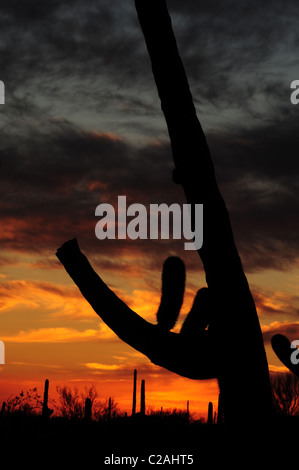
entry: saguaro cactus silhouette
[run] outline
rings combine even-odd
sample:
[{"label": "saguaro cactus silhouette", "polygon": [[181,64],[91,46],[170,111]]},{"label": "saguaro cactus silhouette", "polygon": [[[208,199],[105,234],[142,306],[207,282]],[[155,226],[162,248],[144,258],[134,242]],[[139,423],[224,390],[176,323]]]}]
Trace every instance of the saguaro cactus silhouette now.
[{"label": "saguaro cactus silhouette", "polygon": [[108,419],[111,420],[112,414],[112,401],[111,397],[109,397],[108,406]]},{"label": "saguaro cactus silhouette", "polygon": [[140,403],[140,412],[141,416],[145,416],[145,382],[144,378],[141,382],[141,386]]},{"label": "saguaro cactus silhouette", "polygon": [[[170,308],[159,308],[158,325],[149,323],[135,313],[113,293],[96,273],[80,250],[76,239],[66,242],[57,252],[57,256],[84,296],[107,325],[124,341],[147,356],[154,363],[180,375],[194,379],[204,379],[217,378],[221,391],[226,422],[235,423],[239,421],[239,411],[246,402],[247,416],[254,422],[258,419],[267,419],[271,412],[271,396],[268,366],[259,322],[255,306],[235,243],[227,209],[216,182],[214,169],[205,137],[196,113],[184,68],[179,55],[165,0],[135,0],[138,16],[152,64],[152,68],[169,134],[175,167],[173,178],[175,182],[182,185],[187,201],[193,209],[195,204],[204,204],[203,245],[198,252],[204,267],[208,287],[199,290],[190,313],[179,334],[169,331],[177,316],[177,311],[173,310],[172,316],[167,318]],[[170,300],[163,299],[170,306]],[[179,304],[178,298],[174,306]]]},{"label": "saguaro cactus silhouette", "polygon": [[132,415],[133,417],[136,413],[136,403],[137,385],[137,371],[135,368],[134,372],[133,383],[133,393],[132,410]]},{"label": "saguaro cactus silhouette", "polygon": [[208,425],[212,425],[213,423],[213,403],[211,402],[209,402],[208,409],[208,417],[207,421]]},{"label": "saguaro cactus silhouette", "polygon": [[53,412],[53,410],[49,409],[48,404],[48,398],[49,384],[49,380],[47,379],[45,380],[44,393],[42,411],[42,416],[44,420],[48,420]]},{"label": "saguaro cactus silhouette", "polygon": [[84,418],[87,423],[91,422],[92,416],[92,403],[91,399],[87,397],[85,401],[84,414]]},{"label": "saguaro cactus silhouette", "polygon": [[0,413],[0,418],[3,418],[5,414],[6,406],[6,402],[2,402],[2,405]]}]

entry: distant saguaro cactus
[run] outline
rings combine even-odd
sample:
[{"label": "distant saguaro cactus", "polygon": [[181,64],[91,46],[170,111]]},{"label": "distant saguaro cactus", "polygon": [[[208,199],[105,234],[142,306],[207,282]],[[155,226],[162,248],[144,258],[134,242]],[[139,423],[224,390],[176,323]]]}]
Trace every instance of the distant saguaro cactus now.
[{"label": "distant saguaro cactus", "polygon": [[137,371],[138,370],[134,369],[133,387],[133,395],[132,412],[132,416],[135,416],[136,412],[136,403],[137,385]]},{"label": "distant saguaro cactus", "polygon": [[188,419],[190,415],[189,406],[189,400],[187,400],[187,415]]},{"label": "distant saguaro cactus", "polygon": [[140,407],[140,414],[143,416],[145,416],[145,380],[142,380],[141,385],[141,390]]},{"label": "distant saguaro cactus", "polygon": [[92,402],[90,398],[86,398],[85,403],[84,414],[84,418],[86,422],[91,422],[92,416]]},{"label": "distant saguaro cactus", "polygon": [[47,378],[45,381],[44,392],[44,394],[42,410],[42,416],[44,420],[48,420],[53,412],[53,410],[48,408],[48,397],[49,385],[49,381]]},{"label": "distant saguaro cactus", "polygon": [[3,402],[2,405],[0,414],[0,418],[3,418],[5,414],[6,406],[6,402]]},{"label": "distant saguaro cactus", "polygon": [[108,419],[110,420],[112,416],[112,401],[111,397],[109,397],[108,408]]},{"label": "distant saguaro cactus", "polygon": [[212,425],[213,423],[213,403],[211,402],[209,402],[208,409],[208,425]]}]

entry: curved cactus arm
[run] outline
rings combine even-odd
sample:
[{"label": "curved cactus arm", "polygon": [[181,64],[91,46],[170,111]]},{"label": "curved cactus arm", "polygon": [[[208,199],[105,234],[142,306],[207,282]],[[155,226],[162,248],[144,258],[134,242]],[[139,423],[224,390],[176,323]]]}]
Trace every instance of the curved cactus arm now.
[{"label": "curved cactus arm", "polygon": [[[271,344],[274,351],[282,363],[293,373],[299,378],[299,350],[296,351],[296,346],[293,346],[291,342],[289,341],[287,337],[281,334],[275,334],[271,339]],[[294,354],[294,359],[292,359]]]},{"label": "curved cactus arm", "polygon": [[77,240],[73,239],[63,244],[57,251],[56,255],[85,298],[95,311],[120,339],[148,357],[153,363],[185,377],[196,379],[205,379],[217,377],[215,347],[204,335],[201,341],[191,342],[183,336],[163,329],[146,321],[127,306],[103,281],[93,269],[86,257],[80,250]]}]

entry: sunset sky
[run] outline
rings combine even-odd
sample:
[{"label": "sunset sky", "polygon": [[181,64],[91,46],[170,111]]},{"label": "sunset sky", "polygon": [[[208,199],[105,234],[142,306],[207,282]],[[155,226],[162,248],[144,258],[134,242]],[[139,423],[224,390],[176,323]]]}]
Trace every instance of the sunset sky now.
[{"label": "sunset sky", "polygon": [[[0,257],[0,340],[5,342],[6,364],[0,367],[0,403],[11,394],[37,386],[42,393],[45,378],[50,380],[50,393],[54,398],[56,385],[82,388],[94,384],[101,398],[113,397],[123,411],[131,410],[133,369],[138,368],[138,380],[146,379],[146,404],[155,408],[184,408],[190,399],[190,410],[206,416],[209,400],[217,404],[218,390],[216,381],[198,382],[182,378],[151,364],[148,359],[120,341],[104,324],[81,295],[55,256],[56,249],[69,239],[77,237],[81,248],[104,281],[136,312],[153,323],[159,303],[163,260],[173,254],[180,256],[187,266],[186,292],[179,326],[190,308],[197,289],[206,284],[198,253],[185,251],[180,240],[98,240],[95,235],[95,209],[99,203],[116,204],[118,195],[126,195],[129,203],[185,203],[182,190],[171,181],[173,165],[166,125],[161,111],[148,57],[132,0],[113,0],[67,1],[2,0],[0,10],[0,78],[5,84],[6,105],[0,105],[1,250]],[[299,159],[298,106],[290,104],[291,82],[299,78],[298,59],[299,38],[296,1],[292,0],[267,2],[227,0],[169,0],[168,4],[181,56],[186,69],[195,103],[212,155],[220,188],[228,206],[236,241],[259,313],[270,370],[284,370],[271,349],[270,339],[277,331],[286,334],[290,340],[299,339],[299,215]],[[242,330],[237,341],[242,343]]]}]

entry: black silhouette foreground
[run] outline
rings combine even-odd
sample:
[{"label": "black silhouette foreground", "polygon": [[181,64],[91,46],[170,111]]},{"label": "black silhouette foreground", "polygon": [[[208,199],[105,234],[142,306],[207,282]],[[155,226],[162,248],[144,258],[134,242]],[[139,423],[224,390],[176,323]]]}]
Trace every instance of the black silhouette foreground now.
[{"label": "black silhouette foreground", "polygon": [[[175,167],[173,178],[176,183],[182,185],[188,204],[204,204],[204,244],[198,252],[203,264],[206,276],[207,288],[200,289],[195,299],[194,304],[179,334],[170,331],[177,318],[181,306],[185,279],[182,266],[177,260],[168,261],[164,266],[162,280],[162,296],[157,325],[151,324],[139,316],[114,294],[96,273],[80,249],[76,239],[66,242],[57,252],[57,256],[86,299],[101,318],[123,341],[144,354],[154,363],[182,376],[194,379],[204,379],[217,378],[221,393],[226,424],[240,424],[241,409],[246,411],[245,423],[267,422],[271,415],[271,393],[267,361],[259,322],[255,306],[234,240],[227,209],[217,186],[213,165],[205,137],[198,119],[183,66],[179,55],[165,0],[136,0],[135,5],[146,42],[158,91],[170,138]],[[171,275],[178,287],[172,290],[176,295],[175,300],[170,293]],[[173,263],[174,269],[167,270],[168,263]]]}]

